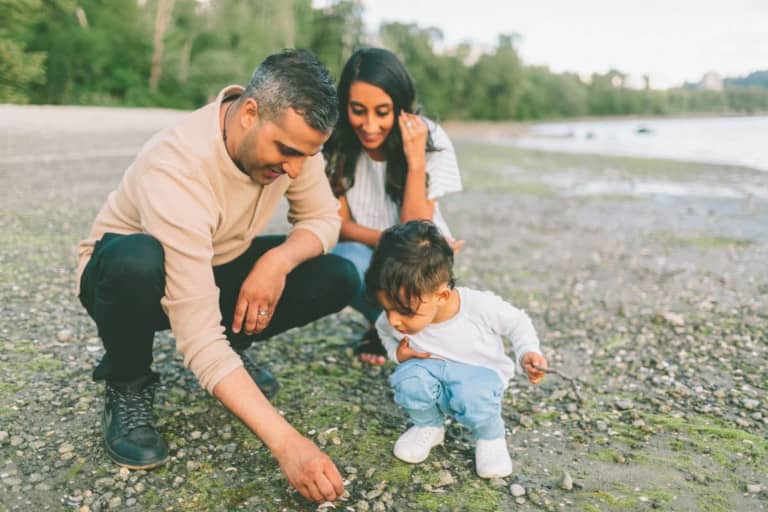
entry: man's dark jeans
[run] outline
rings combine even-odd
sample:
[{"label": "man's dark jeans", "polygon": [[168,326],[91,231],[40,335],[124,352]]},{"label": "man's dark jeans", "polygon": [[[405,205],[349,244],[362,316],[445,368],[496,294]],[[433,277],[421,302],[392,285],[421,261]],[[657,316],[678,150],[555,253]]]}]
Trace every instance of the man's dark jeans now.
[{"label": "man's dark jeans", "polygon": [[[123,235],[108,233],[96,243],[93,254],[81,277],[80,301],[95,321],[106,351],[104,358],[94,371],[94,378],[119,382],[132,380],[150,373],[154,332],[170,328],[169,321],[159,304],[165,289],[164,251],[161,244],[152,236],[144,234]],[[283,236],[257,237],[245,253],[231,262],[213,268],[215,282],[220,291],[219,302],[225,333],[233,349],[246,349],[254,340],[263,340],[294,327],[301,326],[321,317],[338,311],[348,304],[360,287],[359,279],[353,265],[342,258],[328,254],[311,259],[298,266],[287,276],[285,288],[267,328],[256,335],[234,334],[230,329],[241,285],[259,257],[285,240]]]}]

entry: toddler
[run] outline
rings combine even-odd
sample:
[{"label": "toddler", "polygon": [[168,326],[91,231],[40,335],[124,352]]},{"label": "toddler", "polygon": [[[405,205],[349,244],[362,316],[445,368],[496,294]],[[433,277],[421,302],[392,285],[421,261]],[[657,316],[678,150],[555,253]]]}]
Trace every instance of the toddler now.
[{"label": "toddler", "polygon": [[[376,328],[390,359],[399,363],[390,378],[396,403],[405,409],[413,425],[401,435],[394,447],[395,457],[410,463],[419,463],[426,459],[433,447],[443,442],[445,416],[450,415],[471,430],[474,443],[477,475],[484,478],[501,478],[513,472],[505,437],[505,429],[501,414],[502,396],[509,380],[515,373],[516,367],[525,371],[531,383],[537,384],[544,378],[547,362],[541,353],[536,332],[528,315],[490,292],[455,286],[453,274],[453,250],[434,224],[428,221],[411,221],[385,230],[375,249],[365,278],[367,291],[385,310],[376,322]],[[515,355],[514,360],[505,352],[504,337],[510,339]]]}]

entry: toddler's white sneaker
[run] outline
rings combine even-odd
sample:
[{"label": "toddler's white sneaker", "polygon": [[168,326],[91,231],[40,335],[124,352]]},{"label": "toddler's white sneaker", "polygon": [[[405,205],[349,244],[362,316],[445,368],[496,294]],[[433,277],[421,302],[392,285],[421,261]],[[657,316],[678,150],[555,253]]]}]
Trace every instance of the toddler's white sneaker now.
[{"label": "toddler's white sneaker", "polygon": [[513,469],[512,462],[508,450],[505,437],[492,440],[478,440],[476,444],[475,458],[476,460],[476,469],[479,476],[483,478],[502,478],[511,474]]},{"label": "toddler's white sneaker", "polygon": [[442,443],[444,439],[445,430],[443,427],[421,426],[412,426],[399,437],[394,447],[394,455],[401,460],[411,463],[419,463],[425,460],[428,456],[432,448]]}]

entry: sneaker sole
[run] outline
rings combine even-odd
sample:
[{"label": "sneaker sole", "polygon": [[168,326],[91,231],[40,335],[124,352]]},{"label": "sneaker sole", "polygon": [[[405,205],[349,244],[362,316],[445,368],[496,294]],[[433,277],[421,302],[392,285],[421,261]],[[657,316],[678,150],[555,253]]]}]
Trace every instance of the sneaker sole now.
[{"label": "sneaker sole", "polygon": [[485,473],[483,473],[477,472],[478,476],[485,479],[501,478],[505,478],[513,473],[513,472],[512,468],[507,472]]}]

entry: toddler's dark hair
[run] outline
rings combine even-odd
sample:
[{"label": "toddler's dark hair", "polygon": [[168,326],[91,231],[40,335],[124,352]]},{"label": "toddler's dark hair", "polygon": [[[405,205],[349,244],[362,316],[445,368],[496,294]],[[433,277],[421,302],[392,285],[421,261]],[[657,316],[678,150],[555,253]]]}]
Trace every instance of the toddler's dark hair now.
[{"label": "toddler's dark hair", "polygon": [[443,284],[447,284],[451,289],[456,285],[453,273],[453,264],[454,252],[433,222],[422,220],[414,220],[403,224],[392,226],[383,232],[372,256],[370,265],[365,276],[366,289],[370,299],[375,302],[377,293],[382,292],[401,314],[415,315],[422,295],[435,291]]}]

